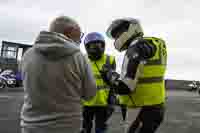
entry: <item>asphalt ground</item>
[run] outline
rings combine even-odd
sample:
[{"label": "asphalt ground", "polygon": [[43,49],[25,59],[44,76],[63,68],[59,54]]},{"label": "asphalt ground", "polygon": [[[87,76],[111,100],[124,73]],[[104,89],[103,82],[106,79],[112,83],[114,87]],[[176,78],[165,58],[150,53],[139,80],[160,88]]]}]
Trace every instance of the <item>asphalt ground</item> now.
[{"label": "asphalt ground", "polygon": [[[167,99],[165,120],[164,121],[160,128],[158,129],[157,133],[199,133],[200,131],[200,97],[197,93],[193,92],[181,91],[171,90],[167,92],[168,99],[167,97]],[[0,91],[0,133],[20,133],[19,118],[21,105],[23,101],[23,92],[19,91]],[[108,133],[121,133],[125,131],[127,127],[135,117],[137,114],[138,110],[129,110],[127,120],[125,123],[122,120],[121,113],[117,108],[116,111],[113,115],[109,120],[108,122],[109,124],[109,128]]]}]

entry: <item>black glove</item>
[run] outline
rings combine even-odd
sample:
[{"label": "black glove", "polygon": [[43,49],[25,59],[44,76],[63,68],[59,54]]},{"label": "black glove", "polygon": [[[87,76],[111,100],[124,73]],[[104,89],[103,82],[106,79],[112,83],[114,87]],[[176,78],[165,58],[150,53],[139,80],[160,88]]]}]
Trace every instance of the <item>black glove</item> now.
[{"label": "black glove", "polygon": [[110,84],[109,80],[110,76],[110,71],[109,71],[106,69],[102,69],[100,72],[102,78],[105,83],[109,85]]},{"label": "black glove", "polygon": [[113,85],[112,85],[115,91],[115,93],[119,94],[120,95],[127,95],[131,93],[130,89],[124,82],[120,80],[116,80]]},{"label": "black glove", "polygon": [[143,39],[140,39],[137,43],[136,45],[137,49],[137,50],[139,54],[140,59],[145,60],[150,58],[153,57],[156,51],[156,46],[151,42],[148,43],[148,41]]},{"label": "black glove", "polygon": [[112,76],[111,71],[112,73],[112,70],[110,66],[106,64],[105,63],[102,67],[102,69],[100,71],[101,76],[105,83],[109,85],[110,85],[110,80]]},{"label": "black glove", "polygon": [[111,91],[110,89],[109,93],[107,101],[109,103],[107,104],[114,105],[117,103],[117,99],[114,91],[111,87]]},{"label": "black glove", "polygon": [[118,79],[120,76],[117,72],[113,71],[111,71],[113,70],[106,67],[108,66],[104,65],[102,68],[102,70],[100,71],[102,78],[106,84],[111,85],[112,85],[114,81]]}]

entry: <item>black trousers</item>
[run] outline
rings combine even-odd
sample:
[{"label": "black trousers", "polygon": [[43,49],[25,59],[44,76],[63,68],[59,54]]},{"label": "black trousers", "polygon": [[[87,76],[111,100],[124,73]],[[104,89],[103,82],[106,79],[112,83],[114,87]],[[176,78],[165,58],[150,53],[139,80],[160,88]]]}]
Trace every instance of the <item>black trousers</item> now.
[{"label": "black trousers", "polygon": [[113,108],[109,107],[103,107],[105,106],[101,107],[102,106],[90,107],[87,106],[83,107],[83,117],[82,132],[87,133],[91,133],[91,130],[93,126],[93,121],[95,117],[95,131],[98,132],[105,131],[107,128],[107,123],[106,123],[109,118],[112,114],[113,110]]},{"label": "black trousers", "polygon": [[159,104],[161,105],[146,106],[141,108],[141,109],[138,115],[129,128],[128,133],[136,133],[137,130],[137,133],[155,133],[158,128],[162,122],[164,118],[164,116],[165,108],[163,104]]}]

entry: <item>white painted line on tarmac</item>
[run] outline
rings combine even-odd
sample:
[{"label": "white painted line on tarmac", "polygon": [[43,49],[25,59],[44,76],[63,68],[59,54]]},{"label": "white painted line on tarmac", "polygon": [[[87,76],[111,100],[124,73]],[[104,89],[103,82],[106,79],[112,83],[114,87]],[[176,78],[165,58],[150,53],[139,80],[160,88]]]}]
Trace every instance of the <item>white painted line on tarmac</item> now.
[{"label": "white painted line on tarmac", "polygon": [[9,118],[0,118],[0,122],[1,121],[11,120]]},{"label": "white painted line on tarmac", "polygon": [[8,99],[13,97],[14,96],[4,95],[0,95],[0,98],[4,98]]}]

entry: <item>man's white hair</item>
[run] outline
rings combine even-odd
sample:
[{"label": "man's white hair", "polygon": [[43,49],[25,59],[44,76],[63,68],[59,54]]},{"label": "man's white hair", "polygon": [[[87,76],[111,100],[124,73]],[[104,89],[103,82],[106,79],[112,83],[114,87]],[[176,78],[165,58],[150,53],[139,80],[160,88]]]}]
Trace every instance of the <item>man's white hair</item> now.
[{"label": "man's white hair", "polygon": [[67,16],[60,16],[56,18],[50,23],[49,31],[52,32],[54,32],[64,34],[66,31],[65,32],[66,28],[72,27],[76,27],[80,28],[79,24],[74,20],[71,18]]}]

